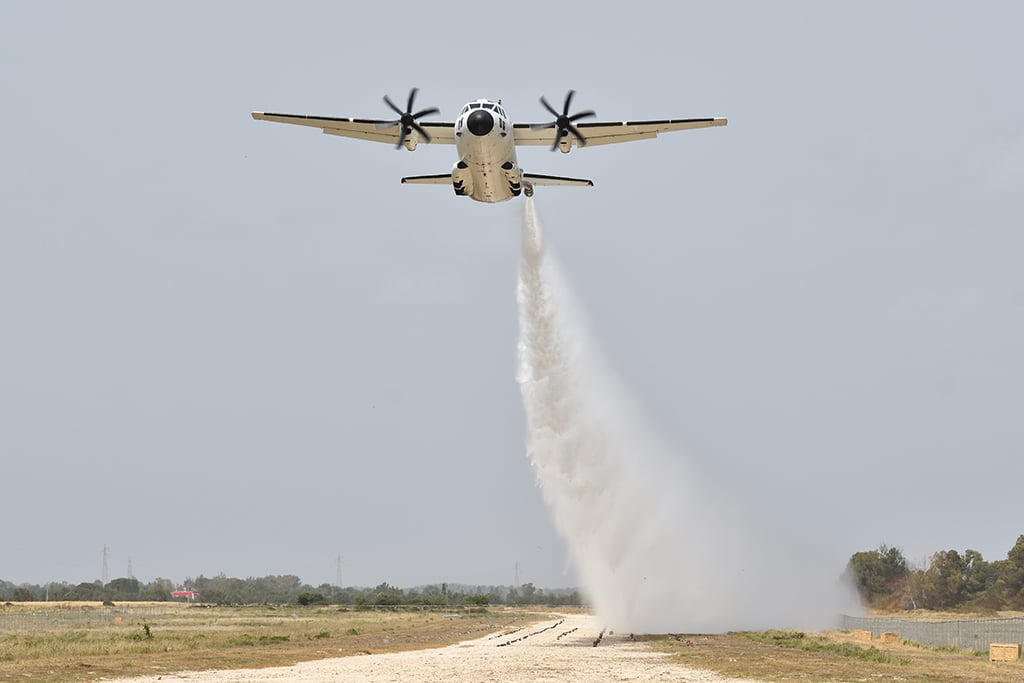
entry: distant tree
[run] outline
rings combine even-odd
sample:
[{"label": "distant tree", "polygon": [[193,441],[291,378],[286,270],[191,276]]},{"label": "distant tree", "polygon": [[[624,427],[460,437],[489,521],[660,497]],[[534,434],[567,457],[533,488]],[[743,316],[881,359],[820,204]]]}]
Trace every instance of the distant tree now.
[{"label": "distant tree", "polygon": [[345,587],[336,591],[336,592],[333,602],[338,604],[347,605],[355,604],[357,597],[360,593],[360,591],[353,587]]},{"label": "distant tree", "polygon": [[299,605],[305,606],[317,604],[326,604],[327,600],[326,596],[319,592],[305,592],[301,593],[297,596],[296,601]]},{"label": "distant tree", "polygon": [[929,567],[925,571],[921,579],[922,597],[922,606],[932,609],[947,609],[958,606],[963,602],[966,583],[966,564],[964,558],[955,550],[939,551],[931,556]]},{"label": "distant tree", "polygon": [[228,605],[241,604],[237,601],[232,599],[232,596],[226,591],[220,588],[212,587],[208,587],[203,589],[199,594],[199,599],[204,603],[215,605]]},{"label": "distant tree", "polygon": [[449,596],[447,593],[446,588],[439,584],[424,586],[418,597],[419,604],[438,605],[445,605],[449,604]]},{"label": "distant tree", "polygon": [[136,578],[117,578],[112,580],[105,586],[108,598],[115,600],[126,600],[124,601],[138,600],[141,590],[141,584]]},{"label": "distant tree", "polygon": [[963,554],[964,575],[963,597],[965,601],[975,603],[989,592],[994,587],[996,579],[995,567],[991,563],[984,560],[981,553],[971,549],[967,549]]},{"label": "distant tree", "polygon": [[404,601],[404,595],[402,591],[392,586],[385,582],[383,582],[373,589],[372,605],[391,606],[402,604]]},{"label": "distant tree", "polygon": [[1019,569],[1024,570],[1024,533],[1018,537],[1018,538],[1015,544],[1008,552],[1007,559]]},{"label": "distant tree", "polygon": [[144,585],[141,590],[139,596],[139,600],[152,601],[167,601],[171,600],[171,594],[175,589],[174,583],[168,579],[158,577],[149,583]]},{"label": "distant tree", "polygon": [[583,601],[582,596],[578,590],[571,590],[566,596],[562,604],[573,606],[583,606]]},{"label": "distant tree", "polygon": [[35,593],[32,589],[32,587],[27,584],[21,584],[15,588],[12,592],[10,599],[15,602],[28,602],[35,601],[37,598]]},{"label": "distant tree", "polygon": [[80,583],[69,591],[67,599],[82,601],[100,601],[105,599],[105,592],[103,586],[98,581],[90,583]]},{"label": "distant tree", "polygon": [[996,582],[996,587],[1006,608],[1017,610],[1024,609],[1024,535],[1021,535],[1008,553],[1006,561],[999,563]]},{"label": "distant tree", "polygon": [[883,544],[876,550],[859,552],[851,556],[845,572],[852,580],[863,602],[872,605],[885,601],[891,602],[895,598],[905,596],[908,589],[907,581],[908,573],[907,564],[901,549]]}]

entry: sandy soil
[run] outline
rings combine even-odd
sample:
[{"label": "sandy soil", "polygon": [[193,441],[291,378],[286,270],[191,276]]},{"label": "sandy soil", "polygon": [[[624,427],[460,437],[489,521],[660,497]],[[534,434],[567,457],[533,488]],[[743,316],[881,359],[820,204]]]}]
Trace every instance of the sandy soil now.
[{"label": "sandy soil", "polygon": [[541,622],[514,632],[503,632],[445,648],[388,654],[354,656],[305,662],[293,666],[259,669],[191,672],[120,680],[135,683],[226,683],[296,681],[311,683],[343,681],[349,683],[408,681],[482,682],[511,681],[602,683],[613,681],[657,681],[719,683],[759,683],[723,678],[710,672],[695,670],[671,662],[667,655],[655,652],[621,634],[603,635],[598,646],[592,644],[602,634],[597,618],[589,615],[568,615],[563,618]]}]

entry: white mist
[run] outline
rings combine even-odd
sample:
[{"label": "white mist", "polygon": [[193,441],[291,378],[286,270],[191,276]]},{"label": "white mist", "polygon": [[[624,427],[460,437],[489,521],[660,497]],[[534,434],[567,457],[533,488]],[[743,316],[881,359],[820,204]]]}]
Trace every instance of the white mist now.
[{"label": "white mist", "polygon": [[813,561],[813,545],[802,552],[799,544],[785,543],[777,533],[754,528],[741,506],[704,479],[696,467],[664,444],[604,359],[556,259],[545,245],[532,199],[527,199],[517,297],[520,319],[518,380],[524,403],[528,432],[528,453],[559,533],[567,540],[573,561],[595,610],[612,629],[641,633],[668,632],[706,632],[786,626],[810,628],[832,626],[844,603],[835,578],[842,568],[822,567]]}]

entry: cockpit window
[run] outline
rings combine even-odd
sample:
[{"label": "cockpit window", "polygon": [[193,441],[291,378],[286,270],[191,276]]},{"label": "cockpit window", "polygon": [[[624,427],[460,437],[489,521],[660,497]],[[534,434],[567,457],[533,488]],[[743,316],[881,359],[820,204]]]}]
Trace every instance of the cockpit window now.
[{"label": "cockpit window", "polygon": [[479,109],[482,105],[479,103],[474,103],[470,105],[471,110],[472,109]]}]

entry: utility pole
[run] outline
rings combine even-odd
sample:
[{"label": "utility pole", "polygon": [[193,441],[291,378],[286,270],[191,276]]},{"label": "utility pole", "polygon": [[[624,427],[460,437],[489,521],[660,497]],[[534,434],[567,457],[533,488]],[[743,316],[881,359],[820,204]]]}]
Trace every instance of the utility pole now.
[{"label": "utility pole", "polygon": [[336,574],[336,588],[340,590],[342,587],[342,557],[339,552],[337,557]]},{"label": "utility pole", "polygon": [[102,559],[101,582],[104,586],[108,583],[109,579],[108,572],[108,546],[104,543],[102,554]]}]

